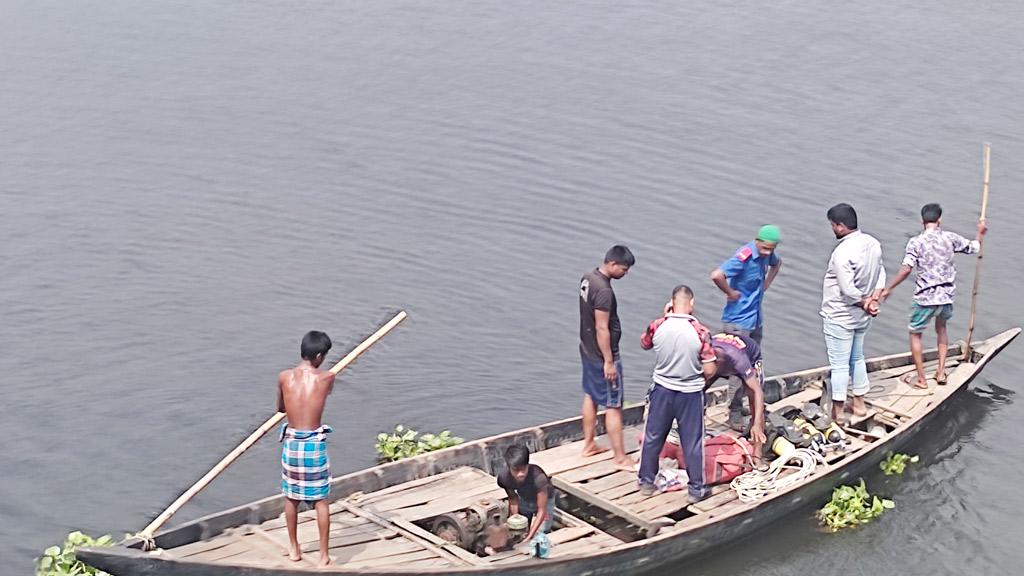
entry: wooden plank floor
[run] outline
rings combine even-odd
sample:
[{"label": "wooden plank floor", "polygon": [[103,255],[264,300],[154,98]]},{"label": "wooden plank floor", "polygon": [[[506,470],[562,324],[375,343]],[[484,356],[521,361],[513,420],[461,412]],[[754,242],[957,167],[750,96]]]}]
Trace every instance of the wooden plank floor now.
[{"label": "wooden plank floor", "polygon": [[[213,562],[270,567],[292,567],[313,568],[319,560],[318,543],[318,531],[315,520],[315,510],[300,513],[297,534],[304,558],[298,563],[292,563],[287,557],[288,537],[283,517],[271,520],[259,526],[246,525],[226,532],[209,540],[167,550],[170,556],[203,562]],[[452,567],[466,564],[431,549],[419,542],[411,540],[395,530],[375,523],[343,509],[338,505],[332,505],[330,540],[330,554],[335,563],[351,567],[376,567],[398,565],[420,568]]]}]

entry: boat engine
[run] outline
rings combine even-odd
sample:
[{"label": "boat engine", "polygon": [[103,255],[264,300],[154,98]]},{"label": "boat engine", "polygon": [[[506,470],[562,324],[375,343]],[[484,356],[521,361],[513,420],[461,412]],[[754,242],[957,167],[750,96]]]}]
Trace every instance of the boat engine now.
[{"label": "boat engine", "polygon": [[507,504],[501,500],[483,500],[467,508],[456,512],[444,514],[434,518],[431,524],[431,531],[438,536],[447,541],[457,545],[468,551],[481,555],[487,544],[487,526],[500,526],[505,523],[507,516]]}]

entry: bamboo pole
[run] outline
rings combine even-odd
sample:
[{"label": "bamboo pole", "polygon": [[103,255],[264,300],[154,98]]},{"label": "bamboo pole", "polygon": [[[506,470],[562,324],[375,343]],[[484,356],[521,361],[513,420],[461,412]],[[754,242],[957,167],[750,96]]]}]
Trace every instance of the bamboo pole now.
[{"label": "bamboo pole", "polygon": [[[984,242],[982,242],[976,261],[976,270],[973,284],[970,319],[964,354],[964,362],[970,361],[972,349],[971,344],[975,324],[976,314],[976,307],[981,275],[981,267],[983,258]],[[980,221],[985,221],[989,194],[990,160],[990,156],[991,148],[987,142],[984,146],[984,173]]]},{"label": "bamboo pole", "polygon": [[[154,533],[174,515],[180,508],[205,487],[231,464],[243,453],[279,423],[287,415],[283,412],[277,412],[219,462],[198,481],[181,495],[165,510],[136,536],[146,541],[150,541]],[[357,346],[331,368],[330,372],[336,375],[346,367],[407,317],[406,312],[400,311],[396,316]]]}]

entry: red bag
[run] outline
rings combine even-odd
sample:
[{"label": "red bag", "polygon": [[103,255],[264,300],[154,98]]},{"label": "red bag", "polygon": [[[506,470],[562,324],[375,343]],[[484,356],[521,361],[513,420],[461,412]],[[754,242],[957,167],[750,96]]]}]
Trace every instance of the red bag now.
[{"label": "red bag", "polygon": [[[704,439],[704,481],[706,485],[713,485],[728,482],[737,476],[752,469],[752,458],[753,448],[745,438],[728,434],[721,435]],[[680,469],[685,469],[684,455],[680,446],[666,441],[659,458],[675,458]]]}]

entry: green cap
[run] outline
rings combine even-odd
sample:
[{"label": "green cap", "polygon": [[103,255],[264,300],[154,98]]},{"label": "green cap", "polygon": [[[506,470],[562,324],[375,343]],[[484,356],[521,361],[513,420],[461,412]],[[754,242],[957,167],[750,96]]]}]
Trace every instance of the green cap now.
[{"label": "green cap", "polygon": [[755,239],[767,242],[777,243],[781,242],[781,234],[780,230],[777,226],[768,224],[761,227]]}]

